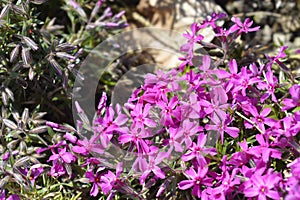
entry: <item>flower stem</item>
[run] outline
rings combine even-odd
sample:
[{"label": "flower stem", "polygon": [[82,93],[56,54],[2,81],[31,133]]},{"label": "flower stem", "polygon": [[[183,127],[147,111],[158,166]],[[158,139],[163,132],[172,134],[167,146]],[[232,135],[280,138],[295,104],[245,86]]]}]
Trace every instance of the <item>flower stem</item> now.
[{"label": "flower stem", "polygon": [[243,115],[237,111],[235,113],[245,120],[252,124],[261,134],[265,134],[264,133],[255,123],[256,122],[254,122]]}]

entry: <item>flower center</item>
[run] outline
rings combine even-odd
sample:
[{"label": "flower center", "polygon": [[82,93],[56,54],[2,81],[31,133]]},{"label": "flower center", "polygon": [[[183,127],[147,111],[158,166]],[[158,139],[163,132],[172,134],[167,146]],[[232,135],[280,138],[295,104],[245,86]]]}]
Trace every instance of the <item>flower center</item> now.
[{"label": "flower center", "polygon": [[264,194],[266,192],[267,188],[264,186],[263,185],[260,189],[260,192]]},{"label": "flower center", "polygon": [[269,85],[268,89],[269,91],[273,91],[274,89],[275,88],[271,85]]},{"label": "flower center", "polygon": [[248,82],[249,81],[245,80],[242,82],[242,86],[247,87],[248,86]]},{"label": "flower center", "polygon": [[186,137],[185,138],[189,137],[189,132],[186,131],[182,134]]},{"label": "flower center", "polygon": [[155,162],[154,161],[150,161],[149,164],[149,168],[152,169],[154,168],[155,164]]},{"label": "flower center", "polygon": [[236,74],[232,74],[232,78],[237,79],[238,79],[238,75]]},{"label": "flower center", "polygon": [[114,123],[111,121],[110,121],[108,122],[108,126],[110,126]]},{"label": "flower center", "polygon": [[257,117],[257,122],[261,123],[262,122],[264,121],[262,117],[258,116],[260,117]]},{"label": "flower center", "polygon": [[200,148],[202,147],[196,147],[195,150],[197,154],[200,154],[202,149]]},{"label": "flower center", "polygon": [[139,135],[138,134],[134,134],[136,135],[133,135],[133,140],[136,141],[139,139]]},{"label": "flower center", "polygon": [[201,178],[199,177],[197,177],[195,181],[195,184],[200,185],[201,181]]},{"label": "flower center", "polygon": [[100,182],[100,178],[98,177],[96,177],[95,180],[95,182],[98,182],[96,183]]},{"label": "flower center", "polygon": [[144,118],[142,114],[141,113],[138,117],[138,118],[140,122],[144,122]]},{"label": "flower center", "polygon": [[171,108],[167,107],[165,108],[166,112],[167,113],[171,113]]}]

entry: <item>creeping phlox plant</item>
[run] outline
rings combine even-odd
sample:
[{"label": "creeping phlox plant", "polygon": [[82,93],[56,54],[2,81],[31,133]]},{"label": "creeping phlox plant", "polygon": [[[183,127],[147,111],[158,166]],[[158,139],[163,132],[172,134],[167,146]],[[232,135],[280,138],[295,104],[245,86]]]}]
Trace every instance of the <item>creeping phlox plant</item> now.
[{"label": "creeping phlox plant", "polygon": [[[230,48],[241,35],[250,32],[258,31],[260,27],[253,27],[250,18],[242,22],[237,18],[232,18],[233,25],[227,30],[214,23],[221,18],[225,18],[226,14],[214,14],[200,24],[196,23],[191,25],[191,31],[184,34],[188,41],[180,49],[186,53],[179,68],[166,71],[158,70],[156,74],[146,74],[144,85],[134,91],[123,109],[120,105],[107,105],[107,95],[103,94],[91,124],[78,103],[76,105],[80,119],[76,128],[51,122],[46,123],[61,135],[53,139],[53,145],[36,149],[40,155],[48,155],[47,160],[48,166],[37,165],[30,168],[31,173],[23,172],[28,175],[28,184],[37,188],[42,186],[31,181],[47,173],[55,180],[73,180],[73,188],[79,182],[83,185],[90,186],[89,192],[91,196],[112,199],[193,199],[296,199],[300,198],[299,188],[300,148],[299,144],[300,120],[300,85],[298,80],[281,59],[287,57],[285,51],[287,47],[281,47],[278,54],[274,56],[266,56],[266,62],[257,61],[245,66],[239,66],[238,62],[230,52]],[[216,48],[222,51],[224,57],[212,59],[209,55],[196,55],[196,49],[201,46],[209,49]],[[209,26],[213,27],[218,44],[205,43],[199,31]]]}]

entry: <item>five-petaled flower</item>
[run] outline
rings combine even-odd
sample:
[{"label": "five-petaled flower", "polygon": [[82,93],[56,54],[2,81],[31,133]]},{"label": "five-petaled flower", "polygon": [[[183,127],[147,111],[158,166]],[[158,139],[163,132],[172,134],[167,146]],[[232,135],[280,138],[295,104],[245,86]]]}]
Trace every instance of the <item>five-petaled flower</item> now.
[{"label": "five-petaled flower", "polygon": [[278,183],[280,179],[280,178],[277,174],[273,173],[272,174],[268,174],[264,175],[254,174],[252,175],[250,180],[247,182],[246,187],[243,191],[246,197],[256,197],[260,200],[265,200],[268,198],[267,197],[275,200],[279,200],[280,196],[279,192],[275,188]]},{"label": "five-petaled flower", "polygon": [[[158,153],[157,150],[158,149],[154,149],[147,155],[148,159],[143,158],[140,161],[140,167],[143,171],[143,172],[140,178],[140,184],[143,184],[150,173],[152,172],[158,177],[162,179],[166,178],[165,177],[165,174],[162,169],[158,166],[163,160],[167,158],[167,153],[163,152]],[[148,160],[148,163],[147,161]]]},{"label": "five-petaled flower", "polygon": [[213,179],[208,177],[207,178],[208,167],[206,166],[202,167],[198,166],[197,171],[192,167],[189,169],[185,171],[186,176],[190,179],[181,181],[178,185],[179,189],[184,190],[191,188],[193,188],[191,193],[199,198],[201,198],[201,187],[204,186],[212,186],[212,183]]},{"label": "five-petaled flower", "polygon": [[217,154],[216,149],[214,148],[208,148],[204,147],[205,143],[206,143],[207,137],[204,133],[200,133],[198,136],[197,140],[197,144],[193,142],[189,149],[188,153],[187,153],[182,156],[182,160],[186,162],[187,161],[191,160],[195,157],[198,162],[198,164],[201,164],[205,158],[204,156],[208,154],[212,155],[213,156]]},{"label": "five-petaled flower", "polygon": [[237,34],[239,35],[244,32],[245,33],[258,31],[260,27],[259,26],[251,28],[251,27],[253,23],[253,21],[252,21],[248,18],[247,17],[243,23],[242,23],[239,18],[235,17],[233,17],[232,16],[231,21],[235,23],[229,30],[230,33],[232,33],[236,31],[238,31]]},{"label": "five-petaled flower", "polygon": [[300,85],[296,84],[292,86],[291,86],[289,90],[289,92],[291,96],[291,98],[284,98],[282,102],[284,106],[282,108],[283,111],[291,109],[291,108],[300,107]]},{"label": "five-petaled flower", "polygon": [[97,196],[99,192],[99,189],[97,188],[101,187],[100,183],[102,175],[98,172],[102,172],[100,171],[104,170],[104,167],[99,167],[101,168],[98,168],[95,174],[94,174],[92,170],[86,172],[85,174],[86,178],[88,178],[91,183],[93,183],[92,190],[91,188],[90,195],[93,196]]}]

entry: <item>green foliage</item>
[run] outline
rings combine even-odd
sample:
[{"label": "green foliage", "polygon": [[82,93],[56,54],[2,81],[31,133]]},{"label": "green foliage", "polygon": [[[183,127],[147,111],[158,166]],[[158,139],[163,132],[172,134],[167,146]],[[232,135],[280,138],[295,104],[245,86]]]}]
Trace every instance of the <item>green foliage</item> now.
[{"label": "green foliage", "polygon": [[[0,16],[0,72],[1,92],[0,105],[8,106],[8,104],[14,101],[14,108],[18,110],[22,110],[24,105],[32,109],[39,105],[42,110],[47,110],[47,118],[58,121],[64,121],[68,118],[70,124],[72,118],[70,104],[71,104],[70,97],[75,77],[80,75],[77,71],[82,61],[90,50],[99,44],[111,34],[115,34],[126,25],[123,20],[119,19],[110,18],[110,16],[98,15],[102,12],[109,14],[112,12],[108,9],[104,11],[103,6],[97,6],[96,1],[79,1],[77,5],[72,5],[72,1],[56,1],[55,4],[51,1],[47,2],[44,0],[20,0],[14,3],[6,0],[0,2],[1,13]],[[107,28],[106,23],[111,22],[119,25],[113,28]],[[55,13],[54,18],[49,17],[49,13]],[[114,84],[109,81],[108,84]]]}]

